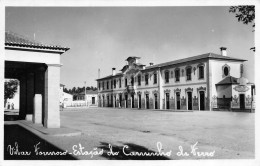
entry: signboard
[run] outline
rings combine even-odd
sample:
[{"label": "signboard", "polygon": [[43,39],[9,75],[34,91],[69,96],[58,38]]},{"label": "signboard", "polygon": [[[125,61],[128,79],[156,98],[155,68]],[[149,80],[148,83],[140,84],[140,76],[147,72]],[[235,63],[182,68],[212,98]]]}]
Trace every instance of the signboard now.
[{"label": "signboard", "polygon": [[247,86],[243,85],[239,85],[235,87],[234,86],[234,90],[235,90],[239,92],[245,92],[249,90],[249,88]]}]

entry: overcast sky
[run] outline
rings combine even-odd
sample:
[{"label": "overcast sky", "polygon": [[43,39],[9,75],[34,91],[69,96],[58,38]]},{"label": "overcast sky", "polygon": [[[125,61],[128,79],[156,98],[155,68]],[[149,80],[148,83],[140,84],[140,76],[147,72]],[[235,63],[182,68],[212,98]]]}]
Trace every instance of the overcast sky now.
[{"label": "overcast sky", "polygon": [[254,82],[254,52],[248,49],[254,46],[254,33],[251,25],[245,25],[237,21],[234,14],[228,12],[229,7],[6,7],[6,30],[14,32],[33,39],[34,33],[37,41],[48,44],[54,44],[69,47],[69,51],[62,55],[61,60],[63,65],[61,69],[61,82],[68,88],[83,86],[86,80],[88,86],[96,86],[96,80],[98,77],[98,67],[101,71],[101,77],[112,74],[112,67],[115,67],[118,72],[126,64],[125,59],[130,56],[137,56],[141,57],[140,62],[147,65],[151,62],[155,64],[198,55],[210,52],[216,53],[220,53],[219,48],[222,46],[227,47],[228,56],[242,58],[248,60],[245,64],[246,75],[250,82]]}]

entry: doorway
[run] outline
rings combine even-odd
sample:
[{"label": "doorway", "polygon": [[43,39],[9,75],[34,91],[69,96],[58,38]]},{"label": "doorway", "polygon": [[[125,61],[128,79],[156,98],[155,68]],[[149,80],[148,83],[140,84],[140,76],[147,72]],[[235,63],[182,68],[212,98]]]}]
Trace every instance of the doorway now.
[{"label": "doorway", "polygon": [[154,94],[155,105],[155,109],[158,109],[158,103],[157,99],[157,97],[158,99],[157,94]]},{"label": "doorway", "polygon": [[122,106],[122,94],[119,94],[119,108],[123,107]]},{"label": "doorway", "polygon": [[134,108],[134,95],[132,93],[131,97],[132,103],[132,108]]},{"label": "doorway", "polygon": [[180,110],[180,92],[177,92],[176,95],[176,99],[177,105],[176,103],[177,107],[177,110]]},{"label": "doorway", "polygon": [[188,100],[188,110],[192,110],[192,92],[187,92]]},{"label": "doorway", "polygon": [[128,95],[125,95],[125,108],[128,108]]},{"label": "doorway", "polygon": [[92,97],[92,103],[94,106],[95,102],[95,97]]},{"label": "doorway", "polygon": [[166,109],[170,109],[170,97],[169,93],[166,93]]},{"label": "doorway", "polygon": [[139,104],[139,109],[141,109],[141,94],[137,95],[139,96],[138,98],[139,102],[138,100]]},{"label": "doorway", "polygon": [[146,109],[149,109],[149,94],[146,94]]},{"label": "doorway", "polygon": [[244,94],[240,94],[239,96],[240,104],[240,109],[245,109],[245,95]]},{"label": "doorway", "polygon": [[205,110],[205,92],[203,91],[201,91],[199,92],[200,96],[200,110]]}]

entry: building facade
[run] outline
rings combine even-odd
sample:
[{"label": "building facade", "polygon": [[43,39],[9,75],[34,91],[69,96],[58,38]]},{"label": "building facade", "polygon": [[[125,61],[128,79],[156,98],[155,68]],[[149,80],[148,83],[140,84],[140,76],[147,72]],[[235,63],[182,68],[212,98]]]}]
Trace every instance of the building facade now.
[{"label": "building facade", "polygon": [[75,94],[74,96],[75,100],[71,103],[71,106],[75,107],[80,106],[97,107],[98,105],[98,99],[97,94],[99,93],[95,90],[86,90],[86,92],[82,92],[78,94]]},{"label": "building facade", "polygon": [[60,79],[60,71],[61,65],[60,61],[62,53],[63,54],[70,49],[65,47],[44,44],[12,32],[5,32],[5,40],[4,63],[4,78],[9,79],[19,79],[19,119],[24,120],[32,121],[33,123],[40,124],[47,128],[60,128],[60,109],[59,105]]},{"label": "building facade", "polygon": [[[123,67],[120,73],[115,74],[115,68],[112,69],[112,75],[97,79],[98,93],[98,102],[99,107],[115,107],[130,108],[153,109],[187,110],[209,110],[225,108],[223,109],[249,109],[249,106],[245,103],[250,102],[250,108],[252,104],[251,85],[246,78],[243,77],[243,63],[245,60],[226,56],[226,48],[221,47],[221,55],[212,53],[208,53],[192,57],[159,64],[155,65],[150,62],[150,66],[146,66],[138,62],[141,57],[129,57],[125,60],[129,63]],[[233,78],[233,82],[229,80]]]}]

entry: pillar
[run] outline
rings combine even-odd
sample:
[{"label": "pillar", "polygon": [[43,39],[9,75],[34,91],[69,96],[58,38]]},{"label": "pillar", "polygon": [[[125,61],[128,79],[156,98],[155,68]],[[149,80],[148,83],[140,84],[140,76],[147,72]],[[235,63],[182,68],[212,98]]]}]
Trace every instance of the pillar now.
[{"label": "pillar", "polygon": [[27,103],[26,98],[27,100],[26,95],[26,75],[21,75],[19,79],[20,83],[20,91],[19,95],[20,93],[19,100],[19,119],[20,119],[24,120],[26,116],[26,105]]},{"label": "pillar", "polygon": [[[43,105],[44,97],[44,79],[45,67],[39,67],[35,73],[35,84],[34,88],[35,93],[34,100],[34,110],[33,121],[34,123],[38,123],[40,119],[40,121],[41,124],[45,123],[44,122],[44,118],[43,120],[44,114],[44,103]],[[38,97],[35,96],[38,95]],[[40,100],[41,98],[41,102]],[[35,118],[37,119],[34,119]]]},{"label": "pillar", "polygon": [[159,100],[158,107],[159,109],[163,109],[164,102],[163,98],[164,100],[164,94],[163,87],[162,87],[164,83],[164,81],[162,77],[162,72],[160,68],[158,70],[158,96]]},{"label": "pillar", "polygon": [[41,124],[42,122],[42,95],[40,94],[35,94],[34,99],[34,106],[33,119],[33,123]]},{"label": "pillar", "polygon": [[26,86],[26,115],[25,119],[29,121],[32,121],[33,114],[34,104],[33,106],[34,100],[34,73],[27,73],[26,79],[27,77]]},{"label": "pillar", "polygon": [[45,72],[45,87],[44,106],[45,104],[44,111],[44,127],[49,128],[59,128],[60,126],[60,116],[59,99],[60,79],[60,66],[62,65],[48,65],[48,67],[46,71]]}]

